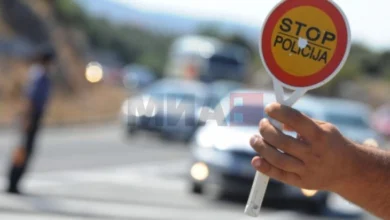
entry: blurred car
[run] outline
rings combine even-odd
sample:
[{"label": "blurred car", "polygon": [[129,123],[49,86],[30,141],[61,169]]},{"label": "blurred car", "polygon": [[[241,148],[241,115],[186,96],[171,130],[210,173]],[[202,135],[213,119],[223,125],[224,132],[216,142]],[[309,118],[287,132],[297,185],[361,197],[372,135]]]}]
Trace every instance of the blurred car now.
[{"label": "blurred car", "polygon": [[204,82],[211,82],[224,79],[242,82],[244,81],[248,73],[248,69],[251,58],[250,53],[247,49],[239,45],[235,44],[226,43],[216,38],[199,35],[186,35],[176,39],[171,46],[168,56],[167,64],[164,72],[165,76],[200,80]]},{"label": "blurred car", "polygon": [[373,141],[380,146],[384,146],[385,142],[384,137],[373,129],[370,122],[372,111],[370,107],[364,103],[343,99],[319,97],[311,97],[313,105],[304,105],[304,103],[298,103],[294,106],[305,113],[314,118],[332,123],[337,127],[344,136],[358,143],[362,144],[368,141],[372,142]]},{"label": "blurred car", "polygon": [[128,65],[123,68],[123,83],[126,88],[131,89],[141,89],[151,84],[156,78],[156,74],[151,71],[148,67],[136,64],[131,64],[133,65]]},{"label": "blurred car", "polygon": [[[251,160],[257,153],[249,146],[249,140],[251,136],[258,133],[258,123],[262,118],[267,117],[263,107],[275,100],[273,92],[263,91],[237,90],[222,99],[215,110],[221,112],[216,114],[226,113],[217,120],[209,121],[197,131],[191,144],[192,160],[189,172],[189,182],[192,192],[201,193],[214,199],[218,199],[227,196],[248,197],[255,173],[251,165]],[[335,124],[345,136],[357,142],[362,143],[369,139],[374,139],[381,143],[381,138],[369,126],[367,122],[369,112],[369,108],[363,104],[346,100],[315,97],[307,95],[299,100],[293,107],[309,116],[321,120],[328,121]],[[287,185],[275,180],[271,179],[266,192],[265,201],[276,200],[301,202],[309,211],[319,212],[327,207],[328,192],[303,189]],[[284,131],[288,135],[295,137],[297,133]],[[240,123],[234,123],[238,119]]]},{"label": "blurred car", "polygon": [[126,132],[131,134],[138,130],[146,130],[160,132],[163,137],[189,141],[198,126],[199,111],[207,104],[208,90],[208,86],[200,82],[176,79],[163,79],[152,84],[141,91],[140,94],[126,100],[122,105],[121,116]]},{"label": "blurred car", "polygon": [[[189,171],[189,184],[192,192],[201,194],[214,199],[219,199],[227,196],[248,197],[253,181],[255,175],[255,171],[251,165],[252,158],[256,156],[256,152],[250,147],[249,142],[250,137],[258,132],[258,122],[265,117],[264,106],[274,100],[274,93],[266,91],[260,91],[238,90],[225,97],[215,109],[217,115],[224,113],[223,117],[215,117],[219,120],[210,120],[202,127],[197,131],[191,144],[192,161]],[[287,185],[275,180],[271,179],[269,183],[265,197],[265,200],[300,201],[312,210],[321,210],[326,206],[327,192],[319,192],[311,190],[301,189]],[[303,98],[298,102],[309,102]],[[294,135],[291,131],[288,135]],[[311,106],[311,102],[306,104]]]},{"label": "blurred car", "polygon": [[372,122],[373,125],[376,130],[383,135],[390,137],[390,104],[387,104],[380,107],[373,113]]},{"label": "blurred car", "polygon": [[233,91],[243,88],[244,86],[243,84],[235,81],[229,80],[218,80],[209,84],[209,89],[210,93],[209,94],[208,103],[209,107],[214,108],[218,105],[222,98],[223,98],[228,94]]}]

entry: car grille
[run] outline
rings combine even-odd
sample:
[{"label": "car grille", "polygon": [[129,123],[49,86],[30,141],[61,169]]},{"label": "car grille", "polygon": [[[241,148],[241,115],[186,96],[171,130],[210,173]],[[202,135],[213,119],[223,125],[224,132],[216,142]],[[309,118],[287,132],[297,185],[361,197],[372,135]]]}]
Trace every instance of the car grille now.
[{"label": "car grille", "polygon": [[[240,151],[238,150],[234,150],[231,152],[236,163],[250,163],[254,156],[257,156],[258,154],[254,152]],[[239,184],[248,185],[248,183],[251,187],[254,177],[254,176],[251,178],[234,175],[224,175],[225,176],[223,177],[229,181],[233,181],[238,183]],[[284,185],[284,184],[278,181],[271,179],[270,180],[269,184],[267,188],[267,192],[272,193],[280,193],[282,189],[283,191]]]},{"label": "car grille", "polygon": [[250,152],[234,150],[230,153],[232,153],[234,159],[235,157],[235,159],[240,161],[244,161],[246,160],[250,162],[251,161],[253,157],[257,155],[255,152]]}]

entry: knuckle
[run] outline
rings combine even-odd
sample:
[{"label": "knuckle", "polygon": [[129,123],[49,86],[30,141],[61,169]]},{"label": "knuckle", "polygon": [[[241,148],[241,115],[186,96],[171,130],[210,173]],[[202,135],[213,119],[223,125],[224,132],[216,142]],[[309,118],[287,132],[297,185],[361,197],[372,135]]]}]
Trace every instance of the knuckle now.
[{"label": "knuckle", "polygon": [[272,117],[273,115],[274,117],[274,115],[279,108],[279,104],[275,103],[271,103],[273,104],[268,105],[265,110],[268,115]]},{"label": "knuckle", "polygon": [[272,168],[269,163],[264,160],[262,160],[263,164],[264,165],[260,167],[260,171],[263,173],[268,174],[272,172]]},{"label": "knuckle", "polygon": [[326,136],[326,132],[323,129],[317,128],[315,130],[314,128],[312,135],[314,140],[321,142],[323,141]]},{"label": "knuckle", "polygon": [[294,109],[292,109],[291,114],[290,112],[289,117],[292,122],[292,123],[297,124],[299,124],[301,122],[303,115],[302,113]]},{"label": "knuckle", "polygon": [[257,152],[261,155],[263,155],[265,150],[265,146],[266,147],[264,142],[261,138],[259,139],[258,139],[255,145],[255,148]]},{"label": "knuckle", "polygon": [[267,128],[265,127],[267,126],[263,124],[265,123],[262,123],[259,128],[259,131],[262,136],[264,136],[264,133],[265,135]]},{"label": "knuckle", "polygon": [[268,120],[263,120],[260,122],[259,131],[262,136],[266,135],[269,129],[270,123]]},{"label": "knuckle", "polygon": [[335,125],[328,123],[326,124],[326,128],[328,132],[334,134],[332,133],[337,133],[340,131],[338,129]]}]

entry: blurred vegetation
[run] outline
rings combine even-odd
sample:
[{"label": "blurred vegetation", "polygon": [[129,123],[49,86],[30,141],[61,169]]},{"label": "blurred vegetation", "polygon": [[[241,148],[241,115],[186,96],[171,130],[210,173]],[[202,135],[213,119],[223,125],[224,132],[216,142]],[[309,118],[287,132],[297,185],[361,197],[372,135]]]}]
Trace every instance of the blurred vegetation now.
[{"label": "blurred vegetation", "polygon": [[153,69],[157,74],[161,74],[166,61],[167,56],[166,55],[173,39],[173,37],[159,33],[153,33],[131,25],[113,23],[106,19],[92,16],[86,13],[77,3],[72,0],[55,0],[54,5],[58,20],[62,22],[65,25],[76,28],[85,33],[91,47],[94,48],[110,51],[114,51],[120,59],[120,61],[126,64],[135,62],[141,64],[146,65]]},{"label": "blurred vegetation", "polygon": [[[130,63],[135,62],[149,66],[160,75],[163,72],[168,50],[175,36],[169,36],[159,33],[152,32],[133,25],[120,24],[114,23],[102,18],[94,17],[88,14],[72,0],[56,0],[55,3],[58,19],[66,25],[74,27],[84,32],[91,46],[95,48],[116,52],[123,63]],[[353,44],[346,64],[336,78],[322,87],[313,91],[313,93],[330,96],[339,96],[345,82],[380,81],[386,83],[390,82],[390,51],[380,52],[373,51],[361,44]],[[198,27],[197,34],[216,37],[224,41],[241,45],[247,48],[252,55],[252,68],[253,72],[257,72],[262,66],[257,47],[257,42],[252,42],[247,39],[238,32],[230,33],[226,33],[216,24],[205,24]]]},{"label": "blurred vegetation", "polygon": [[197,34],[212,37],[217,38],[227,43],[230,43],[239,45],[245,48],[249,51],[252,56],[252,57],[257,55],[256,45],[252,43],[247,39],[243,36],[238,33],[227,33],[223,31],[221,27],[217,24],[200,24],[197,30]]}]

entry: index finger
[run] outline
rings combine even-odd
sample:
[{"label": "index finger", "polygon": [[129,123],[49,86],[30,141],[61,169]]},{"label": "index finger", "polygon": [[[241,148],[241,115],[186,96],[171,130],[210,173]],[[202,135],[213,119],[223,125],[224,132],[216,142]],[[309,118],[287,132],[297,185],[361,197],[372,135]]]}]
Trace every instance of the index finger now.
[{"label": "index finger", "polygon": [[315,121],[298,111],[290,107],[277,103],[273,103],[265,108],[265,112],[272,118],[282,123],[291,130],[295,131],[306,139],[309,140],[316,140],[318,136],[322,131]]}]

